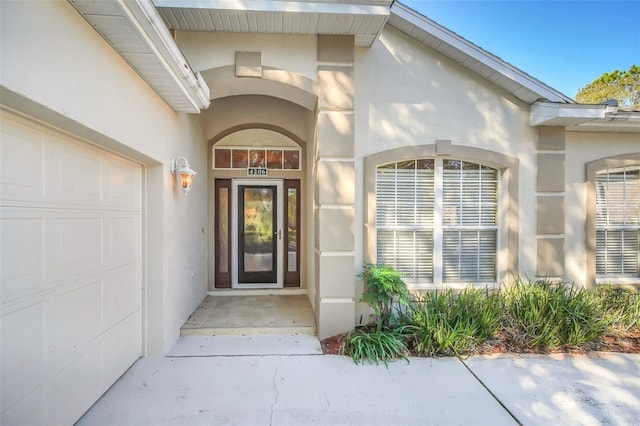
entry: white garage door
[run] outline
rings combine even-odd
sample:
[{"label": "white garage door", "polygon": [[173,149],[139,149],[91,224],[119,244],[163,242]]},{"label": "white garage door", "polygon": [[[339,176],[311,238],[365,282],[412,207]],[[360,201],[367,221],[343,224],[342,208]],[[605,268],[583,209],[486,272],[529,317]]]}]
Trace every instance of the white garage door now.
[{"label": "white garage door", "polygon": [[1,424],[73,424],[141,354],[141,167],[137,164],[60,133],[2,111],[0,142],[0,230],[1,284],[0,288],[1,344]]}]

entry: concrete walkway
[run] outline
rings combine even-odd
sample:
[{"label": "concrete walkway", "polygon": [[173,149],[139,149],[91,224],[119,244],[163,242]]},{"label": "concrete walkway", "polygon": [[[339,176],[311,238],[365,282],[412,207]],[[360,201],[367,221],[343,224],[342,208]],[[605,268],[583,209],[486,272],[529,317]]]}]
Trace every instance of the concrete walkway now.
[{"label": "concrete walkway", "polygon": [[[616,354],[600,354],[588,356],[521,356],[475,357],[462,362],[455,358],[411,358],[409,365],[403,361],[390,363],[388,369],[383,365],[355,365],[348,357],[318,354],[317,340],[296,336],[248,337],[227,336],[223,339],[195,337],[181,339],[168,357],[142,358],[79,420],[78,425],[423,425],[505,425],[522,424],[629,425],[640,424],[640,355]],[[271,355],[257,355],[253,352],[267,353]]]}]

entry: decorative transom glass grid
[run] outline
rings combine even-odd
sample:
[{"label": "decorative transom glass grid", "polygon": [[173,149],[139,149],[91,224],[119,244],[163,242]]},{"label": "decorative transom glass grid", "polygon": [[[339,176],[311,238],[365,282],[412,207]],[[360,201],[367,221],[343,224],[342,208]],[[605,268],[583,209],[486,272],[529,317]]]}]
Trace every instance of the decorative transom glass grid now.
[{"label": "decorative transom glass grid", "polygon": [[604,170],[596,174],[596,274],[603,276],[640,276],[639,268],[640,262],[640,165]]},{"label": "decorative transom glass grid", "polygon": [[232,169],[265,168],[271,170],[288,170],[297,171],[301,169],[301,153],[300,149],[290,148],[257,148],[235,147],[229,147],[225,148],[214,148],[213,169]]},{"label": "decorative transom glass grid", "polygon": [[377,168],[376,183],[376,206],[377,262],[390,265],[404,274],[411,282],[496,282],[498,171],[490,167],[470,162],[450,159],[416,159],[382,165]]}]

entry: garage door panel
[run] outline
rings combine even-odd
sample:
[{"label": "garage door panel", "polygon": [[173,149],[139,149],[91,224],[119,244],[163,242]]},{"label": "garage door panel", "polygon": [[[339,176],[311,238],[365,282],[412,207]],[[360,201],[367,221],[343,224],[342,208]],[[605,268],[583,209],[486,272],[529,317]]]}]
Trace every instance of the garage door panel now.
[{"label": "garage door panel", "polygon": [[100,154],[79,144],[73,143],[63,143],[60,139],[50,138],[45,146],[47,160],[45,165],[46,199],[57,204],[84,205],[100,205],[101,197],[101,163]]},{"label": "garage door panel", "polygon": [[83,353],[67,366],[55,375],[54,379],[49,381],[44,385],[46,394],[51,395],[54,402],[51,408],[50,414],[56,424],[66,424],[69,419],[77,419],[86,411],[86,407],[92,406],[94,399],[94,395],[103,393],[101,376],[102,364],[102,344],[93,346],[87,351]]},{"label": "garage door panel", "polygon": [[116,157],[105,154],[103,165],[103,187],[102,192],[103,196],[102,201],[104,205],[109,207],[139,211],[140,207],[139,201],[141,188],[140,189],[139,167],[123,161]]},{"label": "garage door panel", "polygon": [[76,206],[78,205],[139,211],[141,190],[140,169],[138,165],[106,151],[97,150],[68,136],[30,126],[23,121],[2,118],[2,136],[0,140],[0,183],[4,201],[8,200]]},{"label": "garage door panel", "polygon": [[102,218],[94,217],[63,217],[54,219],[55,244],[52,253],[54,260],[56,277],[83,274],[94,270],[102,266]]},{"label": "garage door panel", "polygon": [[0,140],[0,188],[3,200],[22,200],[34,202],[42,201],[44,197],[44,183],[43,174],[44,154],[43,135],[30,127],[18,126],[15,122],[8,120],[1,120],[2,133]]},{"label": "garage door panel", "polygon": [[99,280],[59,295],[55,299],[55,310],[53,320],[56,326],[56,351],[62,359],[88,342],[101,332],[101,319],[102,281]]},{"label": "garage door panel", "polygon": [[0,364],[2,373],[1,400],[3,408],[11,405],[19,400],[20,396],[31,392],[39,386],[41,378],[46,372],[46,366],[44,358],[45,350],[45,307],[43,302],[39,302],[25,306],[8,307],[3,310],[3,314],[0,320],[2,337],[1,355]]},{"label": "garage door panel", "polygon": [[141,166],[72,137],[0,110],[1,187],[0,198],[0,319],[1,377],[0,424],[73,424],[141,354],[142,241],[141,212]]},{"label": "garage door panel", "polygon": [[95,400],[93,396],[103,394],[141,355],[140,349],[141,339],[139,316],[133,313],[106,331],[86,350],[77,354],[75,359],[44,385],[48,393],[56,396],[55,401],[50,411],[59,424],[64,424],[70,419],[78,419]]},{"label": "garage door panel", "polygon": [[[139,315],[133,313],[115,325],[98,338],[89,348],[76,353],[74,358],[67,358],[67,363],[47,376],[45,381],[38,386],[30,388],[24,387],[22,393],[8,392],[10,399],[2,399],[2,424],[30,425],[39,424],[69,424],[78,419],[95,400],[98,396],[105,392],[135,361],[140,355],[141,336]],[[16,388],[3,380],[3,390]]]},{"label": "garage door panel", "polygon": [[2,280],[1,295],[4,300],[25,297],[38,291],[47,291],[65,284],[69,279],[76,279],[84,275],[89,279],[97,274],[105,273],[115,268],[141,263],[140,217],[134,213],[124,212],[108,212],[99,214],[94,211],[84,212],[76,210],[62,211],[49,208],[43,209],[5,207],[0,210],[1,260],[0,276]]},{"label": "garage door panel", "polygon": [[102,369],[103,375],[102,379],[103,387],[102,392],[105,392],[128,368],[132,364],[141,356],[141,329],[140,316],[135,313],[133,313],[115,325],[105,333],[102,343],[103,357],[103,364]]},{"label": "garage door panel", "polygon": [[135,267],[121,272],[103,280],[103,295],[102,300],[103,320],[102,322],[104,327],[109,328],[139,309],[140,305],[140,293],[139,289],[140,269]]},{"label": "garage door panel", "polygon": [[21,426],[46,425],[51,423],[51,415],[52,411],[49,407],[54,404],[48,397],[43,386],[41,386],[31,392],[15,404],[10,406],[5,410],[5,401],[3,401],[2,424]]},{"label": "garage door panel", "polygon": [[[42,216],[28,217],[23,217],[4,210],[1,213],[0,226],[0,235],[4,235],[1,241],[0,252],[2,266],[0,276],[3,283],[1,297],[3,298],[26,292],[32,291],[44,282],[44,220]],[[17,240],[21,244],[14,244]]]},{"label": "garage door panel", "polygon": [[105,238],[104,259],[105,266],[114,266],[140,262],[140,244],[131,244],[131,236],[140,234],[140,222],[138,216],[130,216],[110,217],[104,219],[104,234]]}]

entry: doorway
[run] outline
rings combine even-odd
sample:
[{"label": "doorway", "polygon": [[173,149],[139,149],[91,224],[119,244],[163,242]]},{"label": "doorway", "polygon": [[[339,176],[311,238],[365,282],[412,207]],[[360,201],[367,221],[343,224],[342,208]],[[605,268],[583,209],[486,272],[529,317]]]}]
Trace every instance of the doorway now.
[{"label": "doorway", "polygon": [[281,180],[234,180],[232,184],[233,209],[232,230],[232,248],[234,272],[233,288],[267,288],[272,287],[279,288],[283,286],[283,266],[281,253],[283,244],[282,234],[283,222],[278,207],[282,205],[283,184]]},{"label": "doorway", "polygon": [[300,180],[273,179],[215,179],[215,256],[215,288],[254,289],[265,288],[300,287]]}]

